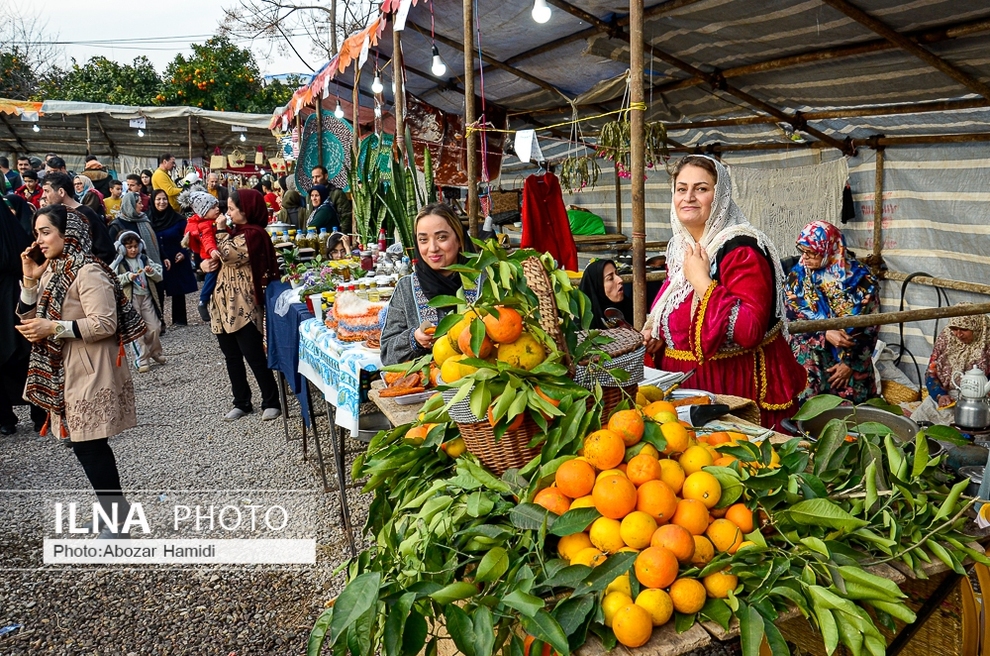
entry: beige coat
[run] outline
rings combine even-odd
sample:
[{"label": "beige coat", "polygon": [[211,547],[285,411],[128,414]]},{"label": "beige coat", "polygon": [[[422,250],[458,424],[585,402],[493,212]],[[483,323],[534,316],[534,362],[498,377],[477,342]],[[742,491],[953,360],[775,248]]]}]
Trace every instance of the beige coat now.
[{"label": "beige coat", "polygon": [[[81,337],[63,339],[63,365],[65,376],[65,427],[72,441],[86,441],[110,437],[136,425],[135,395],[126,357],[117,365],[119,346],[116,336],[117,314],[113,284],[106,272],[96,264],[88,264],[81,268],[76,279],[69,288],[62,305],[62,320],[75,321]],[[50,429],[55,436],[61,435],[60,420],[52,415]],[[48,282],[50,274],[46,273],[38,284],[41,290]],[[19,316],[23,319],[33,318],[36,312],[33,307],[28,313]]]}]

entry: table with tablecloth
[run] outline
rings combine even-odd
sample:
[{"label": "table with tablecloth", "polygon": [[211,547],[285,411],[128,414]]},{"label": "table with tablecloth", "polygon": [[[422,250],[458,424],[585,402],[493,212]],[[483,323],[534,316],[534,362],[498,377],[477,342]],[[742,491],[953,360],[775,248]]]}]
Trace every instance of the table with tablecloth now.
[{"label": "table with tablecloth", "polygon": [[309,311],[304,303],[298,301],[298,297],[289,284],[276,281],[269,283],[266,289],[266,338],[268,353],[268,368],[281,373],[300,404],[302,418],[305,426],[309,426],[309,401],[302,377],[298,370],[299,338],[299,327],[302,322],[313,318],[313,314]]},{"label": "table with tablecloth", "polygon": [[361,387],[362,372],[376,371],[382,367],[379,351],[365,348],[361,343],[346,343],[338,341],[321,321],[314,319],[303,320],[299,328],[299,373],[318,388],[330,404],[336,407],[335,424],[350,431],[352,435],[357,435],[359,428],[359,415],[362,398]]}]

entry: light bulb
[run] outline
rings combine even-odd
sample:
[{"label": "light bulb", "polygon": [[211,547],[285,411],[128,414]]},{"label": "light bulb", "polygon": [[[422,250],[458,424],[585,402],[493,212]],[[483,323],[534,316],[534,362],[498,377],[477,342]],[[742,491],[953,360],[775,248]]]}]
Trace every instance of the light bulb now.
[{"label": "light bulb", "polygon": [[436,77],[442,77],[445,75],[447,68],[439,53],[438,49],[434,43],[432,51],[433,53],[431,71]]},{"label": "light bulb", "polygon": [[380,118],[381,118],[382,114],[382,111],[380,106],[376,105],[374,109],[374,113],[375,117]]},{"label": "light bulb", "polygon": [[344,116],[344,111],[341,106],[341,105],[338,99],[334,112],[334,116],[338,119],[342,119]]},{"label": "light bulb", "polygon": [[246,138],[244,134],[245,133],[241,133],[239,137],[239,140],[242,142],[246,142]]},{"label": "light bulb", "polygon": [[32,128],[33,131],[37,133],[38,132],[40,132],[40,129],[37,123],[35,123]]},{"label": "light bulb", "polygon": [[380,76],[376,72],[372,85],[371,90],[372,88],[373,93],[377,94],[381,93],[384,89]]},{"label": "light bulb", "polygon": [[546,0],[535,0],[534,6],[532,12],[532,16],[535,22],[542,24],[548,22],[551,16],[551,9],[547,4]]},{"label": "light bulb", "polygon": [[138,129],[137,135],[140,137],[143,137],[145,133],[144,133],[142,129]]},{"label": "light bulb", "polygon": [[395,94],[397,90],[395,81],[394,80],[391,84],[391,87],[393,95]]}]

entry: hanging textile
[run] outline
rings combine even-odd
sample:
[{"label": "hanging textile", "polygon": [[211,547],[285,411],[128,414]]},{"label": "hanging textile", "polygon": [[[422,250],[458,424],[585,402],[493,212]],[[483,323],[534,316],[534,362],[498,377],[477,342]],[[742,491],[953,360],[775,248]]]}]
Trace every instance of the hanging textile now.
[{"label": "hanging textile", "polygon": [[543,175],[530,175],[525,180],[523,194],[521,247],[551,253],[561,266],[572,271],[578,271],[577,252],[563,201],[560,184],[556,176],[550,173]]}]

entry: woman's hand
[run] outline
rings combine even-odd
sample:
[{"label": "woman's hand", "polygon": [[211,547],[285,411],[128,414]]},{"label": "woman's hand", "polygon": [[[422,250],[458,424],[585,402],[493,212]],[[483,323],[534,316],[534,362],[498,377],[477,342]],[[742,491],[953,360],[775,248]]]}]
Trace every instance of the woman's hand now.
[{"label": "woman's hand", "polygon": [[185,258],[184,254],[180,251],[178,252],[177,252],[174,258],[174,263],[178,263],[182,262]]},{"label": "woman's hand", "polygon": [[200,267],[203,272],[207,273],[215,271],[219,269],[221,265],[220,260],[210,258],[201,262]]},{"label": "woman's hand", "polygon": [[224,214],[220,214],[215,221],[215,226],[216,230],[223,231],[227,230],[228,226],[227,225],[227,218]]},{"label": "woman's hand", "polygon": [[839,330],[828,330],[825,334],[825,338],[829,343],[837,348],[848,348],[854,346],[854,342],[849,337],[845,331]]},{"label": "woman's hand", "polygon": [[949,394],[938,395],[937,404],[939,409],[945,408],[952,404],[954,400]]},{"label": "woman's hand", "polygon": [[687,250],[684,257],[683,268],[685,277],[692,286],[696,294],[700,296],[705,293],[712,281],[710,274],[710,261],[707,253],[700,244],[688,244]]},{"label": "woman's hand", "polygon": [[841,387],[847,387],[852,374],[852,368],[841,362],[827,369],[827,373],[831,374],[829,380],[830,386],[834,389]]},{"label": "woman's hand", "polygon": [[648,324],[643,329],[641,332],[643,339],[643,343],[647,352],[651,355],[655,354],[663,345],[663,341],[659,339],[655,339],[652,335],[652,326]]},{"label": "woman's hand", "polygon": [[33,318],[22,320],[20,324],[15,327],[27,340],[33,343],[37,343],[50,336],[55,334],[55,323],[47,319],[39,318]]},{"label": "woman's hand", "polygon": [[169,271],[171,266],[171,264],[170,260],[164,258],[163,263],[164,269],[165,271]]},{"label": "woman's hand", "polygon": [[31,258],[31,251],[37,247],[37,242],[33,242],[30,246],[22,252],[21,256],[22,266],[22,272],[24,277],[38,280],[47,268],[49,262],[46,260],[40,265]]},{"label": "woman's hand", "polygon": [[414,331],[414,338],[423,349],[429,349],[433,348],[434,338],[432,331],[427,334],[426,329],[433,327],[432,325],[424,322]]}]

